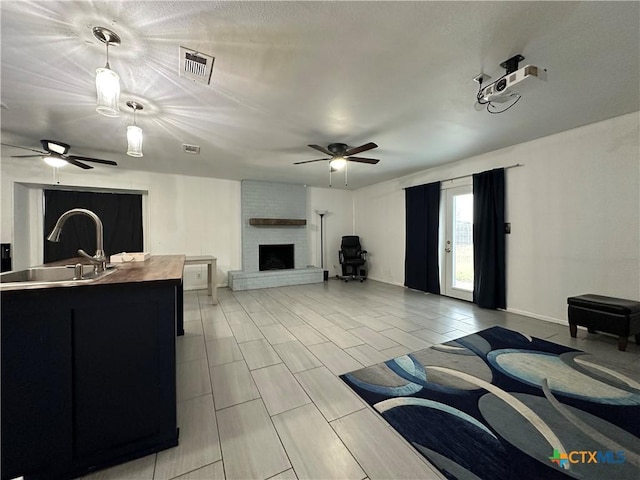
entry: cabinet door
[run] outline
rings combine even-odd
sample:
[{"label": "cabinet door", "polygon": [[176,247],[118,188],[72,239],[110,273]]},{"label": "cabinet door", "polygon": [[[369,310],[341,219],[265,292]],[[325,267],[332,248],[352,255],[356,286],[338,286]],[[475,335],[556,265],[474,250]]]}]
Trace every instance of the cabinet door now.
[{"label": "cabinet door", "polygon": [[158,435],[164,425],[166,397],[163,393],[163,354],[158,301],[143,298],[113,305],[108,303],[89,308],[74,308],[73,338],[74,458],[97,456],[102,452],[118,450],[138,441]]},{"label": "cabinet door", "polygon": [[1,418],[2,426],[1,445],[2,479],[12,478],[45,470],[51,471],[57,469],[57,464],[70,457],[70,452],[66,449],[71,439],[71,370],[70,355],[71,319],[69,310],[51,308],[34,312],[40,302],[14,302],[3,295],[1,341]]}]

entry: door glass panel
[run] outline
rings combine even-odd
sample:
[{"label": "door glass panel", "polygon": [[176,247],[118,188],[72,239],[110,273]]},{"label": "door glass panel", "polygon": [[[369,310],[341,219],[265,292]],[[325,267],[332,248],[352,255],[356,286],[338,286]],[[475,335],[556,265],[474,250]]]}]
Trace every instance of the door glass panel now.
[{"label": "door glass panel", "polygon": [[455,195],[453,200],[454,214],[454,227],[452,247],[453,261],[453,287],[468,291],[473,291],[474,270],[473,261],[473,194]]},{"label": "door glass panel", "polygon": [[468,301],[473,301],[474,266],[473,261],[473,198],[472,185],[470,184],[455,186],[444,189],[446,199],[442,213],[444,220],[444,234],[441,238],[442,260],[444,264],[443,272],[444,295]]}]

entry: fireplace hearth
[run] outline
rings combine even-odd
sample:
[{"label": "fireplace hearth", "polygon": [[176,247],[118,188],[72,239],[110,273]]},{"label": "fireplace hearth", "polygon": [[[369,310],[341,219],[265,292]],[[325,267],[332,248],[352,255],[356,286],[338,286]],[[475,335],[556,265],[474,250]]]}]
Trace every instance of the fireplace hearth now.
[{"label": "fireplace hearth", "polygon": [[274,245],[259,245],[259,270],[262,271],[270,270],[293,269],[294,267],[294,244],[278,244]]}]

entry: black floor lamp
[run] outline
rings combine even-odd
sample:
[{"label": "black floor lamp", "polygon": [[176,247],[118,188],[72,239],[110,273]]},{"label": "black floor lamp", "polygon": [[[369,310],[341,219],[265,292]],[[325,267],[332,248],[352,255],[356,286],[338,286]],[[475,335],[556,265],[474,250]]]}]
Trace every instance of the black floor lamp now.
[{"label": "black floor lamp", "polygon": [[329,212],[326,210],[316,210],[316,212],[320,217],[320,232],[321,240],[320,238],[321,262],[321,267],[323,270],[323,277],[326,282],[328,279],[328,270],[324,270],[323,253],[324,255],[323,240],[324,236],[323,231],[323,217]]}]

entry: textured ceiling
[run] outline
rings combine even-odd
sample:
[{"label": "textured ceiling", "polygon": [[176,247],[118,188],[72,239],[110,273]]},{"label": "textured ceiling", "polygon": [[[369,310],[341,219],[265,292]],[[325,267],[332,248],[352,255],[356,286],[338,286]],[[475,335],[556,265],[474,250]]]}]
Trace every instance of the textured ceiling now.
[{"label": "textured ceiling", "polygon": [[[640,2],[318,2],[128,1],[15,1],[1,2],[1,141],[39,149],[39,139],[55,139],[72,145],[71,154],[117,160],[118,168],[234,179],[260,179],[318,186],[328,185],[328,165],[324,162],[293,166],[293,162],[323,157],[305,145],[341,142],[354,147],[373,140],[380,147],[360,155],[381,159],[378,165],[350,164],[349,188],[361,187],[640,109]],[[498,116],[474,109],[477,86],[471,79],[482,71],[495,79],[505,72],[498,64],[517,53],[526,56],[525,62],[548,68],[548,82],[535,84],[512,109]],[[95,113],[95,69],[105,64],[105,47],[92,36],[92,26],[106,26],[120,35],[123,45],[110,48],[110,65],[121,77],[121,117],[112,119]],[[211,85],[198,84],[178,76],[180,45],[216,57]],[[136,122],[144,129],[144,158],[126,157],[126,126],[133,121],[125,101],[134,99],[145,105]],[[182,154],[182,143],[201,145],[200,156]],[[27,152],[3,146],[3,157]],[[98,166],[88,174],[114,167]],[[339,174],[333,184],[338,187],[343,177]]]}]

